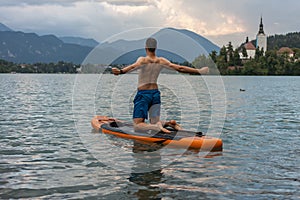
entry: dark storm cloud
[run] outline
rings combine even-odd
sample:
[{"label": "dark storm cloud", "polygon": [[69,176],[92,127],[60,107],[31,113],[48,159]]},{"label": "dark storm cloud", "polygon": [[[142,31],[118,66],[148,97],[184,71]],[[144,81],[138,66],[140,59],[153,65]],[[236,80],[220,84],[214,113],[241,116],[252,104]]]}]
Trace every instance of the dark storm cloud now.
[{"label": "dark storm cloud", "polygon": [[6,1],[0,1],[0,21],[13,29],[30,32],[36,32],[40,34],[75,35],[86,37],[92,37],[100,41],[116,33],[134,28],[148,27],[151,26],[183,28],[194,31],[216,42],[218,45],[227,44],[229,40],[236,44],[240,43],[247,37],[254,38],[258,30],[258,23],[262,14],[265,27],[265,32],[270,35],[295,31],[300,31],[300,25],[299,21],[300,15],[299,9],[300,5],[300,1],[296,0],[287,0],[283,1],[279,0],[216,0],[214,1],[202,0],[106,0],[29,0],[25,1],[13,0]]},{"label": "dark storm cloud", "polygon": [[0,6],[17,6],[24,5],[22,6],[31,5],[57,5],[68,6],[72,5],[77,2],[106,2],[110,4],[119,5],[124,5],[139,6],[144,5],[148,3],[148,1],[144,0],[100,0],[28,0],[24,1],[16,0],[9,0],[1,2],[0,1]]}]

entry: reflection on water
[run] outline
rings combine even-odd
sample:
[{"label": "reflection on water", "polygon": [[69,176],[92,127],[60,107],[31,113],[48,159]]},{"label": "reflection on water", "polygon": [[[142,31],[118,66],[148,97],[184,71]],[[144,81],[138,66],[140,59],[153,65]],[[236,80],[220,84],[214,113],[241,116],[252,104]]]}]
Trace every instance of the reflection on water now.
[{"label": "reflection on water", "polygon": [[139,199],[145,199],[145,197],[149,199],[160,199],[161,194],[160,187],[157,185],[162,182],[161,181],[163,176],[162,170],[157,170],[150,172],[136,173],[132,173],[129,178],[129,181],[138,185],[142,187],[135,192],[134,191],[134,196],[138,198]]},{"label": "reflection on water", "polygon": [[156,146],[156,147],[149,145],[141,144],[137,142],[134,142],[133,151],[132,155],[134,160],[134,164],[131,171],[130,176],[128,179],[129,181],[142,187],[135,192],[134,191],[134,196],[138,198],[138,199],[142,199],[146,197],[152,199],[158,199],[160,195],[160,188],[154,185],[160,184],[163,176],[161,162],[161,156],[158,150],[162,147]]}]

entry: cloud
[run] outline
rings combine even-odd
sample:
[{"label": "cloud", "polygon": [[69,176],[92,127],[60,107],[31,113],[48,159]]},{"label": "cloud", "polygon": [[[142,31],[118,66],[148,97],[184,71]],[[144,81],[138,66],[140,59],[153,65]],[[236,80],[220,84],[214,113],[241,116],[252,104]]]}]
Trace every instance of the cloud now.
[{"label": "cloud", "polygon": [[20,2],[19,0],[8,0],[10,1],[1,2],[1,6],[21,6],[26,7],[24,6],[39,5],[63,5],[65,6],[73,4],[73,3],[81,1],[82,0],[50,0],[52,1],[46,0],[28,0]]},{"label": "cloud", "polygon": [[96,0],[94,1],[101,2],[105,2],[109,4],[116,5],[120,5],[135,6],[140,6],[149,5],[149,1],[145,0],[105,0],[107,1],[103,0]]},{"label": "cloud", "polygon": [[259,19],[262,14],[264,18],[265,30],[267,34],[282,33],[292,31],[299,31],[299,14],[300,1],[296,0],[288,0],[284,1],[274,0],[242,0],[238,1],[234,0],[217,0],[213,1],[201,0],[94,0],[28,0],[22,3],[18,0],[11,0],[0,2],[0,21],[14,29],[29,32],[36,32],[40,34],[55,34],[61,36],[70,35],[87,37],[91,37],[101,41],[114,34],[131,29],[146,27],[172,27],[192,30],[214,41],[219,45],[226,44],[230,38],[233,43],[241,43],[245,37],[254,38],[258,30]]},{"label": "cloud", "polygon": [[[214,3],[207,3],[202,5],[200,1],[193,1],[189,3],[194,4],[190,6],[186,6],[187,1],[181,0],[161,0],[156,2],[157,7],[166,17],[164,23],[165,26],[169,26],[181,28],[186,28],[196,32],[205,36],[223,35],[235,33],[240,32],[244,32],[245,30],[243,23],[243,21],[238,19],[234,14],[219,10],[215,7]],[[170,5],[174,5],[171,8]]]},{"label": "cloud", "polygon": [[[15,30],[20,30],[28,32],[36,32],[40,34],[46,34],[53,33],[60,36],[68,35],[92,37],[101,41],[114,34],[130,29],[152,26],[161,26],[162,24],[156,22],[163,21],[163,19],[159,14],[154,15],[155,11],[153,6],[142,5],[146,1],[133,1],[127,4],[119,4],[115,1],[109,2],[103,1],[66,1],[62,4],[52,2],[51,4],[41,4],[31,1],[31,5],[18,4],[14,6],[0,6],[0,20]],[[138,4],[138,6],[132,4]]]},{"label": "cloud", "polygon": [[102,3],[102,4],[106,10],[110,11],[112,15],[122,17],[119,15],[122,15],[124,17],[129,17],[133,16],[140,15],[144,14],[149,8],[149,6],[143,5],[138,6],[134,6],[126,4],[113,4],[105,2]]},{"label": "cloud", "polygon": [[10,1],[0,2],[1,6],[17,6],[24,5],[22,6],[39,5],[56,5],[69,6],[79,2],[84,3],[97,3],[106,2],[110,4],[117,5],[125,5],[138,6],[148,4],[148,1],[146,0],[28,0],[21,2],[19,1],[21,0],[8,0]]}]

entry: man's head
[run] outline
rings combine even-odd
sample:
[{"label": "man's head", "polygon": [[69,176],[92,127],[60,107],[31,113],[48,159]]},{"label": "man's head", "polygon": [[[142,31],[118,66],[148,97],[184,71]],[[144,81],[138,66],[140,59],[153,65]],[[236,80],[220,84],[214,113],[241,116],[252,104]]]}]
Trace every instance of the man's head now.
[{"label": "man's head", "polygon": [[153,38],[148,38],[146,41],[146,43],[145,48],[150,52],[154,53],[157,47],[157,41]]}]

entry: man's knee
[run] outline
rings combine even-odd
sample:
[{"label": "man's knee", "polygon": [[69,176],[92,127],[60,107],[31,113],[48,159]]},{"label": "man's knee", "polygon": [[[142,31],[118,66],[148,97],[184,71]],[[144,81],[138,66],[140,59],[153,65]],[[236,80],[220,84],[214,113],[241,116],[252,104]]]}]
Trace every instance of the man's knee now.
[{"label": "man's knee", "polygon": [[142,123],[144,123],[145,119],[143,118],[134,118],[133,121],[135,125]]},{"label": "man's knee", "polygon": [[150,118],[150,122],[151,124],[155,124],[159,122],[160,121],[160,117],[158,116],[156,117],[152,117]]}]

